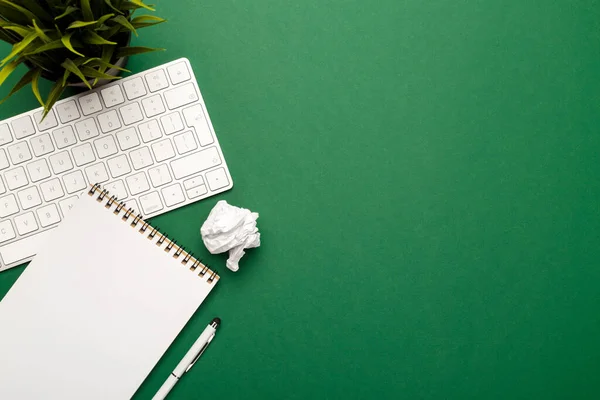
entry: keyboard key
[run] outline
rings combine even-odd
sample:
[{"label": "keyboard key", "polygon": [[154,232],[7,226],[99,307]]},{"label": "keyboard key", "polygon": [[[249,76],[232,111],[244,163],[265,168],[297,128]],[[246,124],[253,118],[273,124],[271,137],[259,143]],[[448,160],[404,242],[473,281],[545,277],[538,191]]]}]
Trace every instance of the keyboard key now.
[{"label": "keyboard key", "polygon": [[179,112],[174,112],[164,116],[160,118],[163,129],[167,135],[169,135],[184,129],[184,125]]},{"label": "keyboard key", "polygon": [[10,215],[17,213],[19,210],[15,196],[12,194],[10,194],[1,198],[0,199],[0,217],[4,218]]},{"label": "keyboard key", "polygon": [[137,170],[148,166],[153,164],[153,160],[148,147],[144,147],[130,152],[129,154],[132,161],[133,167]]},{"label": "keyboard key", "polygon": [[50,156],[49,159],[51,166],[52,170],[55,174],[59,174],[66,171],[73,169],[73,164],[70,155],[66,150],[61,152],[57,153]]},{"label": "keyboard key", "polygon": [[146,116],[149,118],[165,112],[164,105],[160,95],[154,95],[156,96],[149,97],[142,100],[142,105],[144,109]]},{"label": "keyboard key", "polygon": [[189,199],[194,199],[206,194],[208,191],[206,187],[206,185],[201,185],[196,187],[186,190],[186,193]]},{"label": "keyboard key", "polygon": [[132,148],[138,146],[140,142],[137,134],[135,128],[131,128],[121,131],[116,134],[117,140],[119,143],[119,147],[124,151]]},{"label": "keyboard key", "polygon": [[194,188],[199,186],[204,185],[204,181],[201,175],[184,181],[184,187],[186,190]]},{"label": "keyboard key", "polygon": [[226,173],[223,167],[206,173],[206,179],[211,190],[215,191],[229,185],[229,181]]},{"label": "keyboard key", "polygon": [[214,141],[207,119],[206,119],[202,105],[198,104],[183,110],[184,117],[186,122],[188,126],[194,128],[194,129],[199,140],[201,146],[206,146],[213,143]]},{"label": "keyboard key", "polygon": [[170,207],[185,201],[185,197],[180,185],[177,183],[169,186],[162,189],[161,192],[164,198],[166,206]]},{"label": "keyboard key", "polygon": [[126,155],[123,154],[118,156],[107,161],[108,168],[110,172],[112,177],[115,178],[122,176],[131,172],[131,168]]},{"label": "keyboard key", "polygon": [[157,162],[161,162],[168,159],[175,157],[175,151],[171,143],[170,139],[166,139],[153,144],[152,145],[152,150],[157,161]]},{"label": "keyboard key", "polygon": [[6,188],[1,178],[0,179],[0,194],[4,194],[6,192]]},{"label": "keyboard key", "polygon": [[72,196],[60,201],[59,202],[59,206],[63,216],[64,217],[73,207],[78,198],[78,196]]},{"label": "keyboard key", "polygon": [[41,232],[31,236],[26,237],[5,246],[0,247],[0,256],[5,264],[6,265],[12,264],[26,260],[34,255],[39,247],[43,244],[52,233],[52,229],[47,231]]},{"label": "keyboard key", "polygon": [[73,145],[77,142],[72,126],[65,126],[53,131],[52,133],[58,149],[62,149]]},{"label": "keyboard key", "polygon": [[144,172],[140,172],[126,178],[126,183],[128,188],[132,195],[136,195],[145,191],[149,190],[150,188],[148,181]]},{"label": "keyboard key", "polygon": [[106,168],[103,163],[98,163],[84,169],[87,177],[90,184],[95,184],[104,182],[108,180],[109,178]]},{"label": "keyboard key", "polygon": [[118,151],[117,146],[115,140],[112,136],[105,136],[100,139],[94,141],[94,145],[96,149],[99,158],[104,158],[117,153]]},{"label": "keyboard key", "polygon": [[13,139],[8,124],[1,124],[0,127],[0,146],[8,143],[12,142]]},{"label": "keyboard key", "polygon": [[45,182],[40,185],[40,188],[45,201],[48,202],[52,201],[56,199],[64,196],[64,192],[62,188],[61,184],[58,178],[56,178]]},{"label": "keyboard key", "polygon": [[79,98],[79,102],[84,116],[86,116],[102,110],[102,106],[98,94],[94,92],[88,95],[83,96]]},{"label": "keyboard key", "polygon": [[143,123],[138,126],[139,131],[143,141],[147,143],[162,137],[162,133],[158,124],[157,120],[150,120],[150,121]]},{"label": "keyboard key", "polygon": [[57,120],[53,110],[50,110],[46,116],[42,121],[43,111],[39,111],[34,114],[34,118],[38,127],[39,131],[42,132],[48,129],[58,126]]},{"label": "keyboard key", "polygon": [[108,107],[117,106],[115,105],[122,104],[125,100],[123,94],[118,84],[101,90],[101,94],[105,104],[107,108]]},{"label": "keyboard key", "polygon": [[104,188],[109,191],[110,196],[115,196],[120,200],[122,200],[128,197],[128,195],[124,184],[122,180],[118,180],[104,185]]},{"label": "keyboard key", "polygon": [[78,110],[77,106],[74,100],[70,100],[59,104],[56,104],[54,108],[56,109],[60,120],[63,124],[73,121],[80,118],[80,114]]},{"label": "keyboard key", "polygon": [[198,148],[195,138],[194,140],[194,135],[190,130],[181,134],[174,136],[175,145],[179,154],[185,154],[192,151]]},{"label": "keyboard key", "polygon": [[19,235],[25,235],[39,229],[38,225],[33,212],[27,212],[27,213],[17,216],[14,219],[15,226]]},{"label": "keyboard key", "polygon": [[0,149],[0,170],[7,168],[10,166],[7,156],[4,149]]},{"label": "keyboard key", "polygon": [[62,177],[67,193],[71,194],[76,192],[80,192],[88,187],[83,174],[81,170],[77,170],[70,173],[66,174]]},{"label": "keyboard key", "polygon": [[24,116],[19,118],[12,121],[11,125],[16,138],[21,139],[35,134],[35,129],[31,119],[29,116]]},{"label": "keyboard key", "polygon": [[139,201],[142,209],[142,212],[146,215],[151,214],[164,208],[158,192],[155,191],[150,193],[143,195],[139,197]]},{"label": "keyboard key", "polygon": [[61,218],[57,208],[55,204],[50,204],[41,208],[36,211],[42,227],[47,227],[53,224],[60,222]]},{"label": "keyboard key", "polygon": [[110,132],[120,128],[121,124],[117,112],[114,110],[109,111],[109,112],[98,115],[98,120],[101,129],[103,133]]},{"label": "keyboard key", "polygon": [[141,97],[147,94],[142,78],[137,77],[132,79],[126,80],[123,84],[124,89],[128,99],[131,100]]},{"label": "keyboard key", "polygon": [[163,89],[169,86],[164,70],[159,69],[145,75],[145,79],[148,86],[151,92],[155,92],[159,90]]},{"label": "keyboard key", "polygon": [[26,176],[25,169],[24,171],[23,167],[18,167],[11,170],[6,171],[4,176],[8,187],[11,191],[25,186],[29,183]]},{"label": "keyboard key", "polygon": [[181,62],[170,66],[167,69],[171,82],[175,85],[185,81],[189,80],[191,77],[185,62]]},{"label": "keyboard key", "polygon": [[80,140],[86,140],[100,135],[95,120],[92,118],[91,118],[78,122],[74,125]]},{"label": "keyboard key", "polygon": [[171,182],[172,180],[168,167],[164,164],[148,169],[148,173],[152,184],[154,187],[158,187],[162,186]]},{"label": "keyboard key", "polygon": [[27,142],[18,142],[8,147],[8,152],[12,163],[16,165],[30,160],[32,159],[32,155],[29,148]]},{"label": "keyboard key", "polygon": [[137,102],[135,102],[122,107],[119,109],[122,118],[125,125],[129,125],[143,120],[143,115],[139,105]]},{"label": "keyboard key", "polygon": [[50,169],[46,160],[42,158],[32,162],[26,165],[26,168],[28,172],[32,182],[37,182],[47,178],[51,176]]},{"label": "keyboard key", "polygon": [[196,174],[197,173],[221,164],[221,160],[216,147],[210,147],[210,148],[185,156],[171,162],[171,166],[175,179],[179,179]]},{"label": "keyboard key", "polygon": [[199,98],[193,83],[189,82],[191,83],[184,84],[173,89],[164,92],[165,100],[168,108],[172,110],[197,101],[199,100]]},{"label": "keyboard key", "polygon": [[4,221],[0,222],[0,243],[2,243],[15,238],[16,236],[14,229],[10,220],[6,220],[8,221]]},{"label": "keyboard key", "polygon": [[92,147],[90,143],[85,143],[81,145],[76,147],[71,150],[75,160],[76,166],[82,166],[90,163],[96,160]]},{"label": "keyboard key", "polygon": [[41,204],[42,202],[38,189],[34,185],[17,193],[17,196],[22,209],[25,210],[32,208]]},{"label": "keyboard key", "polygon": [[33,150],[35,156],[39,157],[50,153],[54,151],[55,149],[49,134],[45,133],[35,136],[34,138],[30,139],[30,143]]}]

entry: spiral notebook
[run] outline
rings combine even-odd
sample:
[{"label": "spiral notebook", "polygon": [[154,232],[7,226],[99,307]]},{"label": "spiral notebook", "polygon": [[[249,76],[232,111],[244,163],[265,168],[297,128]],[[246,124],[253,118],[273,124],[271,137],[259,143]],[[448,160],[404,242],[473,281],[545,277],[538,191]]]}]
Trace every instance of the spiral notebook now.
[{"label": "spiral notebook", "polygon": [[220,277],[182,248],[145,222],[142,218],[95,185],[88,193],[83,195],[0,303],[0,399],[129,399],[134,393],[218,281]]}]

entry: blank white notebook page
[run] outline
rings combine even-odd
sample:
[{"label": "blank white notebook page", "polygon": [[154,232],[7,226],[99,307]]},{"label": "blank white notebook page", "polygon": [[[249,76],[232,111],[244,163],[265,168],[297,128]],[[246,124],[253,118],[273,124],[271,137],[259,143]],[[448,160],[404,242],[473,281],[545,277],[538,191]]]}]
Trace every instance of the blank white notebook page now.
[{"label": "blank white notebook page", "polygon": [[190,272],[190,263],[182,265],[182,257],[173,258],[174,250],[167,252],[156,244],[158,233],[153,240],[147,239],[150,228],[143,234],[139,232],[140,224],[135,228],[130,226],[133,216],[125,223],[120,216],[113,215],[114,206],[110,209],[105,208],[106,198],[99,204],[95,196],[83,195],[0,303],[0,399],[129,399],[137,389],[217,282],[219,278],[209,272],[199,277],[200,268]]}]

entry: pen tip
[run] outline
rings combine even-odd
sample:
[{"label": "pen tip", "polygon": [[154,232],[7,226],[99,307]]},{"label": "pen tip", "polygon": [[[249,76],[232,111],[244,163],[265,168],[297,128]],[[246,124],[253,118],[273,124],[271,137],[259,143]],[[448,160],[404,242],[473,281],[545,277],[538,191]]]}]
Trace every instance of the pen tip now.
[{"label": "pen tip", "polygon": [[213,323],[217,325],[218,327],[221,323],[221,319],[217,317],[215,318],[211,321],[211,324],[213,324]]}]

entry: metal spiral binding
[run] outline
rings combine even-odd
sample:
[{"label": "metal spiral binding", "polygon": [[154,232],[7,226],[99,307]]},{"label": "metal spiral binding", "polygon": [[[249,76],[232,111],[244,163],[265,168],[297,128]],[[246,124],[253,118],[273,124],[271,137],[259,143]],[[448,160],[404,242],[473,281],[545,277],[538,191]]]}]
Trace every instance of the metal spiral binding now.
[{"label": "metal spiral binding", "polygon": [[147,222],[143,221],[143,223],[139,230],[140,233],[144,233],[149,226],[149,224]]},{"label": "metal spiral binding", "polygon": [[173,258],[177,259],[181,259],[181,264],[186,265],[191,262],[190,270],[194,272],[199,269],[198,276],[203,277],[209,273],[207,281],[209,283],[219,279],[219,275],[208,267],[202,261],[195,258],[191,252],[186,251],[184,247],[179,246],[176,241],[171,240],[157,228],[153,227],[144,220],[141,213],[135,214],[134,208],[126,208],[126,204],[118,200],[116,196],[110,196],[108,190],[104,189],[98,184],[93,184],[88,192],[91,197],[98,193],[96,200],[101,203],[107,196],[109,196],[104,208],[109,209],[115,205],[113,212],[117,216],[124,210],[121,220],[128,222],[131,217],[132,219],[129,225],[133,228],[137,228],[138,224],[141,224],[138,230],[139,234],[146,234],[148,239],[153,240],[158,234],[159,236],[155,244],[160,247],[166,243],[163,250],[168,253],[174,249]]},{"label": "metal spiral binding", "polygon": [[113,196],[110,197],[105,206],[105,208],[109,208],[117,201],[117,197],[113,195]]}]

